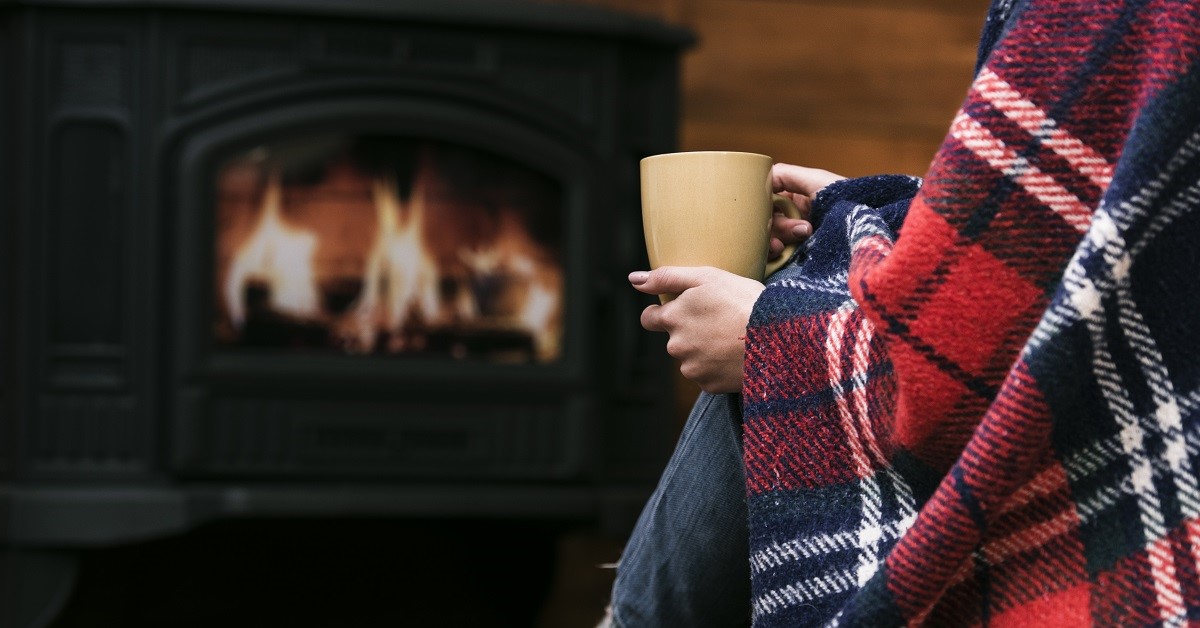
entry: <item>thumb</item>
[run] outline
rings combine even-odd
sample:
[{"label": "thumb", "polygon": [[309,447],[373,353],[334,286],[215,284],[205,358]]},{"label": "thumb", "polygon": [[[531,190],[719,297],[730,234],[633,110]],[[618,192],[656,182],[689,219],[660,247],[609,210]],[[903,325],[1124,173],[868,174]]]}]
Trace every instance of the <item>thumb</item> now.
[{"label": "thumb", "polygon": [[664,266],[649,272],[640,271],[629,274],[629,280],[637,290],[649,294],[678,294],[690,288],[696,287],[708,281],[717,269],[708,267],[694,267]]}]

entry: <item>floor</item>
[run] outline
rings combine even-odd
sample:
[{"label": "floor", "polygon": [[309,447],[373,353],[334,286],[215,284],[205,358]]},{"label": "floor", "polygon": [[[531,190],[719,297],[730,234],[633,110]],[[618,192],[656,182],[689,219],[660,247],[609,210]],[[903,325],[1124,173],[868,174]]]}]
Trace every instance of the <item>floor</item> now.
[{"label": "floor", "polygon": [[600,619],[612,585],[614,572],[611,566],[619,556],[623,544],[622,540],[587,530],[577,530],[560,538],[556,575],[550,592],[540,614],[538,628],[593,628]]},{"label": "floor", "polygon": [[86,554],[74,595],[52,626],[56,628],[268,628],[338,628],[415,626],[543,628],[592,628],[600,619],[612,580],[612,569],[601,566],[617,558],[623,541],[588,528],[505,521],[473,522],[449,521],[406,522],[384,521],[252,521],[215,524],[182,538],[157,541],[115,550],[96,550]]}]

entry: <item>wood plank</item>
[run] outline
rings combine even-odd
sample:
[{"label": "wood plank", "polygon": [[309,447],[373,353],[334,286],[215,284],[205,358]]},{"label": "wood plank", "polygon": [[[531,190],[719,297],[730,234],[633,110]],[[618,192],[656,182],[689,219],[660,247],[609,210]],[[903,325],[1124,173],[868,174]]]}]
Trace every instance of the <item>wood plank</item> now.
[{"label": "wood plank", "polygon": [[701,43],[684,63],[685,118],[728,118],[782,126],[807,125],[816,128],[876,129],[885,133],[913,126],[929,131],[943,128],[962,99],[970,79],[982,17],[909,9],[846,7],[771,0],[695,0],[688,5],[685,23],[697,31]]}]

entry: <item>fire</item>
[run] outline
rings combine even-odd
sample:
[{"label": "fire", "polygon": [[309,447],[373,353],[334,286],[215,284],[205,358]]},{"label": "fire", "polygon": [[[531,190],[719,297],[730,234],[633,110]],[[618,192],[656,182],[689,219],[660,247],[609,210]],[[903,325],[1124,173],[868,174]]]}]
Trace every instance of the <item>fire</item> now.
[{"label": "fire", "polygon": [[440,279],[438,268],[423,243],[425,221],[423,191],[418,184],[411,194],[407,208],[403,207],[398,195],[395,179],[390,176],[373,182],[372,191],[379,224],[375,241],[368,255],[362,294],[353,314],[360,349],[372,347],[380,330],[380,320],[384,329],[393,332],[393,349],[402,350],[407,342],[402,333],[413,309],[421,314],[426,322],[435,321],[440,309],[438,287]]},{"label": "fire", "polygon": [[[330,161],[322,178],[287,188],[288,214],[284,217],[285,188],[277,171],[268,172],[257,222],[241,246],[232,250],[222,289],[232,341],[248,331],[247,320],[264,313],[269,338],[286,337],[288,345],[322,347],[355,353],[442,353],[458,357],[550,361],[560,357],[563,326],[563,271],[555,255],[530,232],[528,194],[501,187],[460,190],[426,152],[417,160],[407,194],[402,194],[394,174],[367,174],[348,160]],[[229,194],[246,198],[253,183],[237,183],[242,186]],[[261,288],[267,297],[247,302],[250,287]],[[236,208],[224,237],[236,237]],[[245,177],[250,166],[243,164],[238,176]]]},{"label": "fire", "polygon": [[528,332],[533,337],[536,354],[544,360],[558,354],[561,341],[561,296],[562,274],[557,265],[542,260],[544,253],[512,215],[504,214],[501,218],[496,237],[489,247],[478,250],[462,250],[459,255],[470,270],[473,280],[477,282],[502,281],[523,285],[524,289],[513,293],[514,301],[500,307],[505,325]]},{"label": "fire", "polygon": [[251,282],[260,282],[268,291],[268,303],[271,309],[277,312],[299,318],[313,318],[319,314],[319,299],[312,260],[319,240],[313,232],[288,226],[282,218],[282,189],[278,173],[271,173],[263,199],[260,221],[249,241],[239,249],[233,260],[226,280],[224,293],[231,321],[238,329],[244,324],[246,316],[246,289]]}]

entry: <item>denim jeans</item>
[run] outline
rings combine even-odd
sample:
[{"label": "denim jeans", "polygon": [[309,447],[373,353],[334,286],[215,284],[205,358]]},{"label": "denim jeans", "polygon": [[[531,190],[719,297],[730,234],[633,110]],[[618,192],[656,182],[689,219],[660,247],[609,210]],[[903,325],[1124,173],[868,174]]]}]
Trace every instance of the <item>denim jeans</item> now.
[{"label": "denim jeans", "polygon": [[655,490],[642,511],[617,566],[611,601],[611,623],[618,628],[703,627],[745,626],[750,624],[750,582],[745,474],[742,457],[740,396],[733,394],[714,395],[701,393],[691,412],[675,450],[664,471]]}]

